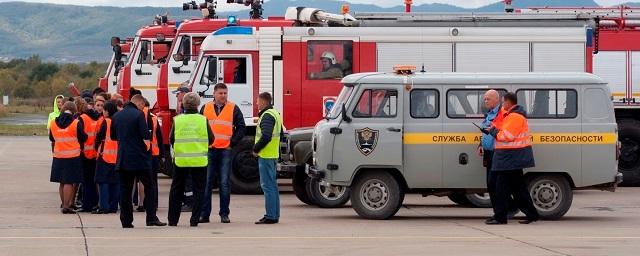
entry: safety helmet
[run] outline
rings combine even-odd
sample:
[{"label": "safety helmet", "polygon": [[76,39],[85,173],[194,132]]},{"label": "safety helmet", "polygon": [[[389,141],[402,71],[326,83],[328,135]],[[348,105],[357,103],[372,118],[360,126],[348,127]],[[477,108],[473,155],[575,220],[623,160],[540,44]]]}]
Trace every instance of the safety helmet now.
[{"label": "safety helmet", "polygon": [[329,51],[322,52],[321,59],[326,58],[330,60],[332,65],[335,64],[336,64],[336,58],[335,54]]}]

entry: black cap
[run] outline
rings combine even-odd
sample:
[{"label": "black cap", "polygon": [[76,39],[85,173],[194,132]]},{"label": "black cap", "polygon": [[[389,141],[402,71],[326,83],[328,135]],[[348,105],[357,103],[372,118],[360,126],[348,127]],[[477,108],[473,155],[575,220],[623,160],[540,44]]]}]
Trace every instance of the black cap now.
[{"label": "black cap", "polygon": [[178,88],[175,90],[171,92],[174,94],[176,94],[180,92],[186,93],[191,92],[189,91],[191,90],[186,87],[182,86]]}]

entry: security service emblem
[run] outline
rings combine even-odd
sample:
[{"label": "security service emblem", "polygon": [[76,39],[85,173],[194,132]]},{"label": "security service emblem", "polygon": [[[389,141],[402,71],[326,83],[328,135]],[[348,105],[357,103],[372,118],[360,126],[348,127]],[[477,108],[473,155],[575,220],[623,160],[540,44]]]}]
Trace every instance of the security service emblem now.
[{"label": "security service emblem", "polygon": [[355,132],[355,139],[356,145],[358,149],[363,155],[367,156],[372,153],[375,149],[377,144],[379,135],[379,131],[371,129],[367,127],[362,129],[357,129]]}]

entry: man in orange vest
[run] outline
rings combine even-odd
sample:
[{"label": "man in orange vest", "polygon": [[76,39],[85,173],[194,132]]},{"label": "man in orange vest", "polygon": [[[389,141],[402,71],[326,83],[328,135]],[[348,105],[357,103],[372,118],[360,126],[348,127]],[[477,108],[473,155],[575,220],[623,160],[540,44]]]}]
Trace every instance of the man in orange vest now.
[{"label": "man in orange vest", "polygon": [[504,96],[503,107],[503,118],[502,123],[489,129],[484,129],[483,132],[490,134],[495,138],[495,148],[491,172],[496,172],[496,182],[495,193],[496,197],[492,202],[494,205],[494,218],[487,220],[485,223],[489,225],[502,224],[507,224],[508,207],[507,202],[508,198],[512,195],[519,209],[526,214],[527,219],[519,222],[522,224],[529,224],[536,221],[540,218],[529,193],[526,185],[522,169],[534,167],[535,165],[531,141],[526,114],[522,106],[517,105],[518,100],[516,93],[508,93]]},{"label": "man in orange vest", "polygon": [[245,133],[245,124],[243,115],[239,107],[233,103],[227,100],[228,96],[228,87],[223,83],[217,83],[214,88],[214,101],[206,104],[202,107],[200,113],[204,115],[207,119],[215,138],[213,144],[209,146],[207,174],[207,179],[200,223],[206,223],[210,222],[212,189],[215,175],[217,175],[220,181],[220,209],[219,213],[222,223],[230,223],[229,215],[230,211],[229,207],[230,203],[230,188],[229,184],[231,153],[231,148],[239,143],[242,139]]},{"label": "man in orange vest", "polygon": [[83,171],[82,194],[82,209],[78,210],[81,212],[91,212],[97,209],[98,203],[98,196],[97,185],[95,182],[95,173],[97,153],[95,149],[95,141],[97,132],[100,127],[103,120],[102,115],[95,110],[94,107],[92,98],[85,98],[86,104],[80,115],[79,121],[87,135],[87,139],[83,146]]}]

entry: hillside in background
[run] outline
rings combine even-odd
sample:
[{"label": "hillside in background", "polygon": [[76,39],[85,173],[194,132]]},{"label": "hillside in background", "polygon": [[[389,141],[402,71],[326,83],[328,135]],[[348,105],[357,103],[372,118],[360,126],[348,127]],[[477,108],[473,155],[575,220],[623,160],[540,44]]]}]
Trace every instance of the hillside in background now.
[{"label": "hillside in background", "polygon": [[[71,62],[107,61],[112,53],[108,43],[112,36],[128,37],[134,35],[139,27],[150,23],[156,14],[169,13],[170,18],[180,20],[201,15],[196,11],[183,12],[181,8],[139,7],[120,8],[116,7],[92,7],[16,2],[0,3],[0,42],[4,42],[0,49],[0,59],[24,58],[36,54],[46,61]],[[266,2],[264,16],[283,16],[287,6],[305,6],[318,8],[333,12],[339,12],[341,6],[347,2],[331,0],[271,0]],[[423,12],[503,12],[503,2],[495,0],[497,3],[474,9],[467,9],[445,4],[426,4],[413,6],[413,10]],[[592,0],[517,0],[514,7],[520,8],[549,6],[599,6]],[[370,4],[350,4],[352,12],[400,12],[405,9],[401,6],[385,8]],[[248,17],[248,10],[239,12],[219,13],[220,16],[235,15],[243,18]],[[629,4],[635,6],[640,6],[640,4]]]}]

